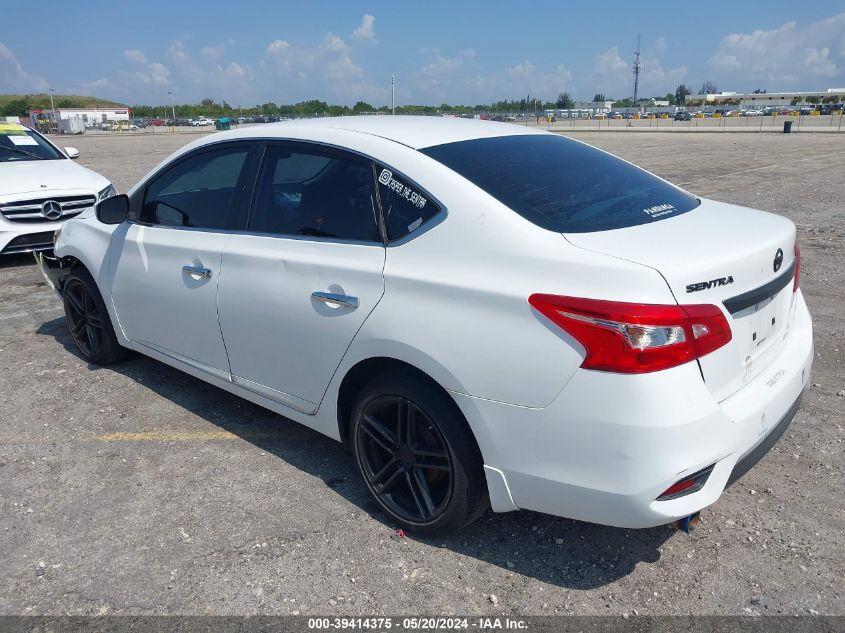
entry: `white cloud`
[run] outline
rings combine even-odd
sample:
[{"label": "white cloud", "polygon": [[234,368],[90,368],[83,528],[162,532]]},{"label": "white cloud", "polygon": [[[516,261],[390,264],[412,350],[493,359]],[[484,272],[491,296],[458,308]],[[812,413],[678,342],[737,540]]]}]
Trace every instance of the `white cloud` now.
[{"label": "white cloud", "polygon": [[[464,79],[460,93],[464,93],[467,88],[472,89],[471,100],[477,102],[487,102],[510,98],[517,99],[529,96],[545,100],[554,100],[560,93],[568,90],[574,76],[565,65],[560,65],[548,70],[542,70],[530,61],[526,60],[497,72],[487,74],[477,73]],[[463,102],[466,100],[458,96],[458,101]]]},{"label": "white cloud", "polygon": [[232,42],[230,41],[217,47],[202,47],[198,58],[187,50],[182,40],[178,40],[167,50],[174,76],[173,84],[183,100],[207,98],[230,101],[236,105],[259,100],[261,96],[261,85],[257,83],[253,67],[249,64],[232,60],[227,62],[217,61]]},{"label": "white cloud", "polygon": [[613,46],[604,52],[594,56],[593,63],[592,81],[595,93],[603,93],[609,97],[624,93],[629,82],[628,77],[628,64],[620,56],[618,46]]},{"label": "white cloud", "polygon": [[438,48],[422,50],[423,54],[429,57],[429,61],[421,69],[420,84],[430,86],[450,83],[464,69],[466,64],[475,59],[475,49],[465,49],[460,51],[453,57],[444,56]]},{"label": "white cloud", "polygon": [[602,75],[616,75],[627,71],[628,64],[620,57],[618,46],[613,46],[603,53],[594,56],[593,69],[594,73]]},{"label": "white cloud", "polygon": [[222,56],[228,47],[227,43],[224,43],[213,46],[208,46],[202,47],[200,51],[202,55],[212,60],[219,60]]},{"label": "white cloud", "polygon": [[45,90],[49,87],[47,81],[37,75],[28,72],[18,60],[12,50],[7,47],[4,43],[0,42],[0,86],[3,86],[4,91],[13,92],[24,92],[41,91]]},{"label": "white cloud", "polygon": [[365,42],[373,44],[377,44],[375,29],[375,17],[370,14],[364,14],[360,26],[353,31],[351,38],[358,41]]},{"label": "white cloud", "polygon": [[186,51],[182,40],[177,40],[167,49],[167,55],[173,63],[188,63],[190,58]]},{"label": "white cloud", "polygon": [[142,69],[129,71],[123,70],[120,74],[124,81],[129,84],[135,84],[141,86],[156,86],[165,87],[170,85],[170,69],[160,62],[147,62]]},{"label": "white cloud", "polygon": [[100,90],[105,89],[112,88],[114,84],[108,79],[104,77],[98,79],[83,83],[82,85],[89,90]]},{"label": "white cloud", "polygon": [[564,91],[573,78],[572,74],[564,65],[560,65],[548,71],[539,71],[530,61],[526,61],[506,69],[504,75],[505,79],[518,94],[526,93],[536,95],[541,98],[550,99]]},{"label": "white cloud", "polygon": [[284,40],[279,39],[272,42],[264,49],[269,68],[283,74],[289,74],[302,78],[313,75],[340,81],[358,80],[364,76],[364,69],[352,61],[350,47],[338,36],[329,31],[316,47],[302,47],[294,46]]},{"label": "white cloud", "polygon": [[840,81],[845,75],[845,12],[801,27],[796,21],[788,21],[776,29],[730,34],[723,38],[708,64],[722,76],[739,84],[736,89],[745,89],[752,84],[761,83],[770,90],[786,90],[800,88],[823,88],[832,86],[819,85],[819,81],[836,79]]},{"label": "white cloud", "polygon": [[292,47],[287,41],[281,40],[275,40],[268,45],[265,52],[269,56],[279,55],[280,56],[286,54],[284,53]]},{"label": "white cloud", "polygon": [[324,38],[319,47],[320,50],[328,53],[347,54],[349,50],[349,48],[341,38],[330,32],[329,31]]},{"label": "white cloud", "polygon": [[170,69],[160,62],[150,62],[147,57],[142,51],[135,49],[123,50],[123,54],[126,59],[142,67],[136,70],[128,71],[122,71],[122,75],[125,80],[129,82],[133,82],[145,86],[166,86],[170,85],[171,75]]},{"label": "white cloud", "polygon": [[[639,96],[654,96],[674,92],[675,88],[688,75],[688,68],[683,65],[672,68],[665,68],[662,59],[669,46],[667,39],[661,36],[643,49],[641,57],[641,69],[639,89]],[[613,46],[604,52],[594,56],[593,61],[592,86],[591,94],[599,93],[618,99],[632,96],[634,83],[633,68],[634,57],[632,52],[629,62],[621,57],[618,46]]]},{"label": "white cloud", "polygon": [[572,74],[565,65],[561,65],[548,69],[540,69],[530,61],[524,61],[497,71],[485,72],[478,69],[476,50],[470,48],[459,51],[453,55],[445,54],[438,48],[421,50],[425,62],[411,80],[415,102],[434,103],[448,102],[477,103],[508,98],[519,98],[529,94],[546,99],[552,99],[567,88],[572,80]]},{"label": "white cloud", "polygon": [[110,98],[119,101],[125,101],[127,97],[130,93],[127,85],[137,86],[134,83],[128,84],[120,82],[104,77],[85,82],[69,85],[66,91],[71,94],[79,94]]},{"label": "white cloud", "polygon": [[674,92],[678,84],[684,80],[688,73],[687,65],[683,65],[673,68],[664,68],[661,58],[668,48],[666,37],[659,37],[653,44],[645,48],[641,58],[640,95],[647,96],[655,96]]},{"label": "white cloud", "polygon": [[243,104],[260,99],[261,86],[256,83],[253,68],[248,64],[232,61],[227,62],[219,60],[235,41],[231,40],[216,46],[201,47],[197,56],[188,51],[184,39],[177,39],[167,48],[164,61],[152,61],[142,50],[124,50],[124,57],[132,63],[129,68],[119,71],[114,79],[104,78],[79,85],[102,95],[118,95],[123,99],[133,102],[150,103],[161,103],[167,99],[166,93],[172,90],[179,100],[194,101],[207,97]]},{"label": "white cloud", "polygon": [[142,51],[134,49],[124,50],[123,53],[125,58],[131,61],[141,63],[147,63],[147,59],[145,55]]}]

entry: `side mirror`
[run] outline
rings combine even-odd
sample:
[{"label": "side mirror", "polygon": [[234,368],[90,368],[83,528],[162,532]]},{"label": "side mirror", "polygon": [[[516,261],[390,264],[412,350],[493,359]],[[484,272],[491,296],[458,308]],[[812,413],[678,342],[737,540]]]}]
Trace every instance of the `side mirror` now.
[{"label": "side mirror", "polygon": [[80,153],[78,149],[73,147],[65,147],[64,149],[66,154],[70,159],[74,159],[78,158]]},{"label": "side mirror", "polygon": [[96,216],[99,221],[105,224],[121,224],[127,220],[129,209],[129,198],[124,194],[120,194],[104,199],[96,205]]}]

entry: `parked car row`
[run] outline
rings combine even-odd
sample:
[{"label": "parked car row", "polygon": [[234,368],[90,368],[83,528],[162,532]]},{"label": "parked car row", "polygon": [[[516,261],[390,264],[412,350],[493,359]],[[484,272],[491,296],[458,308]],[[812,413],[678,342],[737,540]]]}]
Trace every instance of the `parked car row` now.
[{"label": "parked car row", "polygon": [[270,115],[256,115],[252,116],[244,116],[233,119],[239,123],[270,123],[289,120],[289,118]]},{"label": "parked car row", "polygon": [[[218,118],[214,117],[200,116],[196,118],[135,118],[128,122],[125,121],[121,124],[132,126],[131,129],[139,129],[148,127],[171,126],[195,126],[199,127],[208,126],[214,126]],[[117,123],[113,121],[108,121],[97,125],[100,129],[109,129]],[[239,119],[227,117],[231,123],[246,122],[243,117]]]}]

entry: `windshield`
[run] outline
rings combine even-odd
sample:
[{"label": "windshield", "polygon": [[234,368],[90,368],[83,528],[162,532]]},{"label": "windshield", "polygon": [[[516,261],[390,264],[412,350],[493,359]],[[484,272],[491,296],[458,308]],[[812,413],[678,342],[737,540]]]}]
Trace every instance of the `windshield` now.
[{"label": "windshield", "polygon": [[445,144],[422,149],[423,153],[445,165],[536,225],[555,232],[570,233],[601,231],[643,224],[675,216],[693,209],[700,204],[697,198],[622,160],[587,145],[556,135],[534,134],[486,138]]},{"label": "windshield", "polygon": [[61,154],[39,134],[19,124],[7,123],[0,123],[0,162],[47,160],[66,158]]}]

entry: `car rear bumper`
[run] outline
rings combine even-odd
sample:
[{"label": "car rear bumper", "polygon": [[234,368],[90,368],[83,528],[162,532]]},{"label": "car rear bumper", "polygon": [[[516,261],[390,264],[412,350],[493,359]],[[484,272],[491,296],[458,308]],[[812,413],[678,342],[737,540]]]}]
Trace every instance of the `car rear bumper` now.
[{"label": "car rear bumper", "polygon": [[[485,461],[493,510],[528,509],[612,526],[642,528],[665,524],[697,512],[715,502],[723,491],[763,457],[789,426],[810,376],[813,358],[812,323],[801,293],[797,294],[795,316],[782,350],[767,368],[731,397],[717,404],[703,382],[696,362],[665,371],[639,375],[625,375],[579,370],[549,407],[538,410],[453,394],[475,433]],[[706,483],[695,492],[667,500],[656,499],[679,479],[713,466]]]}]

